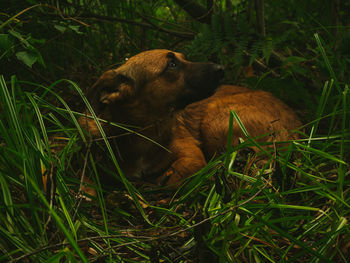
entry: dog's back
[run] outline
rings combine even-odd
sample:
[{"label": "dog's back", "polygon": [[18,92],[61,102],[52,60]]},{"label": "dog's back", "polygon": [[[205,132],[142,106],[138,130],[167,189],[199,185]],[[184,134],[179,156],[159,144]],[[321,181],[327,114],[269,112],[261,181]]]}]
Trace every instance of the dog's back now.
[{"label": "dog's back", "polygon": [[[287,141],[298,138],[298,134],[290,132],[298,128],[302,125],[300,120],[292,110],[278,99],[268,92],[260,90],[253,90],[243,87],[225,85],[220,87],[214,95],[206,99],[187,106],[181,116],[181,118],[191,132],[201,143],[201,147],[207,158],[211,158],[215,153],[218,154],[227,145],[227,137],[229,126],[229,121],[230,111],[234,110],[237,114],[251,137],[266,135],[257,141],[271,142],[276,141]],[[236,121],[234,121],[233,138],[233,145],[237,145],[240,138],[245,138],[244,134]]]}]

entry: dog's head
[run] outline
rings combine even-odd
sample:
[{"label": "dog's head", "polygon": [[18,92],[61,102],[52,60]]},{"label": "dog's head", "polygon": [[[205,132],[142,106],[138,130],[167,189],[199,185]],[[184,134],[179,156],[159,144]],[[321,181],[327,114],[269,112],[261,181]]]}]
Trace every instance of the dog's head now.
[{"label": "dog's head", "polygon": [[136,107],[139,105],[147,105],[148,109],[161,112],[165,112],[171,109],[180,109],[189,104],[209,96],[213,93],[223,75],[223,70],[221,66],[213,63],[195,63],[186,60],[183,54],[166,50],[149,50],[141,53],[132,57],[124,64],[116,69],[110,70],[102,74],[98,81],[92,86],[88,92],[88,97],[98,112],[101,108],[130,107]]}]

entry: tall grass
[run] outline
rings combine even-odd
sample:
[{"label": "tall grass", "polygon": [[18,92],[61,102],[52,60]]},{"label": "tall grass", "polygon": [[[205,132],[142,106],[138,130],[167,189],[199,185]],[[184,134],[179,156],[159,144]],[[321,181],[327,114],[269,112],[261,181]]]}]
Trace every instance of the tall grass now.
[{"label": "tall grass", "polygon": [[[72,203],[67,186],[63,185],[57,185],[57,190],[50,196],[46,198],[43,191],[44,187],[42,178],[43,171],[47,171],[52,180],[56,177],[60,180],[64,169],[52,153],[49,138],[50,131],[46,126],[43,120],[44,118],[31,94],[22,92],[15,78],[10,79],[10,88],[8,88],[3,77],[1,76],[0,83],[1,106],[1,156],[0,166],[2,197],[1,202],[2,208],[1,219],[1,234],[2,238],[1,247],[3,253],[2,260],[9,260],[18,253],[29,253],[48,242],[52,238],[48,234],[48,225],[54,221],[56,226],[72,246],[72,251],[66,250],[67,257],[77,253],[83,262],[88,262],[76,241],[76,231],[66,214],[54,208],[54,199],[67,204]],[[47,250],[34,256],[35,260],[42,261],[48,258]]]},{"label": "tall grass", "polygon": [[[120,262],[191,262],[197,259],[201,262],[348,262],[350,257],[348,249],[350,243],[349,226],[350,199],[349,188],[349,114],[350,110],[348,86],[334,80],[335,74],[327,62],[333,80],[325,83],[314,121],[306,125],[302,139],[291,143],[284,153],[266,153],[270,159],[263,168],[253,164],[254,154],[250,153],[243,155],[240,150],[249,145],[256,145],[253,137],[235,147],[228,144],[226,153],[210,161],[207,166],[187,180],[183,186],[173,193],[167,189],[136,187],[127,180],[119,166],[107,137],[103,135],[103,147],[107,149],[106,159],[110,159],[114,166],[113,170],[101,169],[89,150],[87,137],[77,124],[77,115],[55,91],[58,84],[73,88],[90,108],[88,103],[78,87],[74,83],[62,80],[48,87],[19,81],[14,77],[6,82],[1,76],[0,83],[0,188],[0,262],[92,262],[97,261]],[[98,194],[88,204],[79,194],[81,176],[92,176]],[[100,179],[104,172],[114,174],[121,182],[120,187],[101,185]],[[236,113],[231,112],[229,137],[236,136],[232,132],[233,122],[238,122],[244,132],[244,127]],[[322,41],[316,36],[318,46],[322,51]],[[49,99],[54,97],[59,103],[54,106]],[[327,54],[321,52],[325,60]],[[92,110],[92,118],[97,119]]]}]

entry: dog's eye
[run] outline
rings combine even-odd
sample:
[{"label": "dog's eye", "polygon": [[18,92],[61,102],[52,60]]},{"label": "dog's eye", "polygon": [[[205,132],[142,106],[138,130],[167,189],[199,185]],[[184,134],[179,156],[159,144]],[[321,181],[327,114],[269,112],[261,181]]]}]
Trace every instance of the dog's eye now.
[{"label": "dog's eye", "polygon": [[176,68],[177,66],[177,62],[173,60],[172,60],[168,63],[168,67],[171,68]]}]

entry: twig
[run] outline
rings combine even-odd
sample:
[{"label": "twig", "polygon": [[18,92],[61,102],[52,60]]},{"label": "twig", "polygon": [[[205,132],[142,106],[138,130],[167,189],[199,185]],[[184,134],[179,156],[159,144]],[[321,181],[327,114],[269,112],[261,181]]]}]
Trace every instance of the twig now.
[{"label": "twig", "polygon": [[[51,160],[50,162],[50,168],[49,177],[50,187],[49,192],[50,196],[49,197],[49,205],[51,209],[53,208],[53,204],[55,192],[56,184],[56,177],[53,164]],[[43,230],[44,228],[45,232],[52,218],[52,216],[50,213],[49,216],[45,224]],[[48,182],[46,181],[44,188],[47,188],[47,186]],[[46,195],[48,195],[47,189],[46,190]],[[46,170],[45,172],[47,172]]]},{"label": "twig", "polygon": [[76,205],[73,217],[72,216],[72,221],[74,221],[78,211],[81,203],[84,198],[84,194],[83,191],[82,191],[85,178],[85,175],[87,164],[88,159],[90,152],[92,142],[90,139],[88,146],[88,148],[85,155],[83,169],[81,176],[80,184],[79,189],[79,191],[77,195],[79,199],[78,203]]},{"label": "twig", "polygon": [[213,7],[214,5],[212,0],[207,0],[207,8],[205,8],[201,5],[195,1],[181,0],[175,0],[176,3],[192,17],[198,21],[202,23],[210,24],[211,22],[211,16],[213,12]]},{"label": "twig", "polygon": [[[79,193],[81,192],[82,184],[83,181],[85,177],[85,173],[87,165],[87,160],[90,152],[91,144],[91,140],[88,145],[88,147],[87,152],[85,156],[83,168],[81,182],[80,181]],[[74,213],[72,219],[72,221],[74,221],[77,214],[77,212],[81,203],[83,199],[83,195],[81,193],[79,196],[79,194],[76,196],[80,197],[78,203],[76,201],[75,203],[72,207],[70,211],[71,214],[72,210],[73,209],[74,209]],[[51,237],[49,241],[50,244],[50,242],[59,232],[59,230],[57,230]]]},{"label": "twig", "polygon": [[[139,135],[139,132],[146,130],[150,128],[155,127],[154,125],[150,125],[146,126],[142,128],[141,128],[137,131],[132,131],[132,130],[128,132],[123,133],[116,135],[110,136],[106,136],[106,139],[110,140],[113,139],[119,138],[124,136],[133,135]],[[101,141],[105,139],[103,138],[94,138],[96,139],[92,139],[92,141]]]},{"label": "twig", "polygon": [[[145,16],[139,13],[138,15],[148,24],[152,26],[154,30],[158,30],[156,31],[161,32],[170,33],[174,35],[182,38],[187,38],[187,37],[188,34],[189,39],[193,39],[195,35],[196,34],[192,33],[182,32],[168,30],[163,27],[159,26],[154,23],[149,19]],[[187,34],[186,36],[186,37],[183,36],[184,33]]]},{"label": "twig", "polygon": [[81,14],[79,17],[82,19],[95,19],[109,21],[125,23],[129,24],[146,28],[149,28],[155,30],[155,29],[167,34],[174,35],[174,36],[186,39],[193,39],[195,35],[194,33],[187,32],[183,32],[171,30],[156,26],[153,24],[149,23],[139,22],[132,20],[114,17],[100,15],[89,13],[86,14]]},{"label": "twig", "polygon": [[[266,65],[260,60],[258,59],[254,59],[254,62],[257,66],[266,71],[270,71],[273,76],[276,77],[280,77],[280,75]],[[246,56],[251,57],[251,54],[248,52],[244,50],[243,51],[243,52]]]}]

